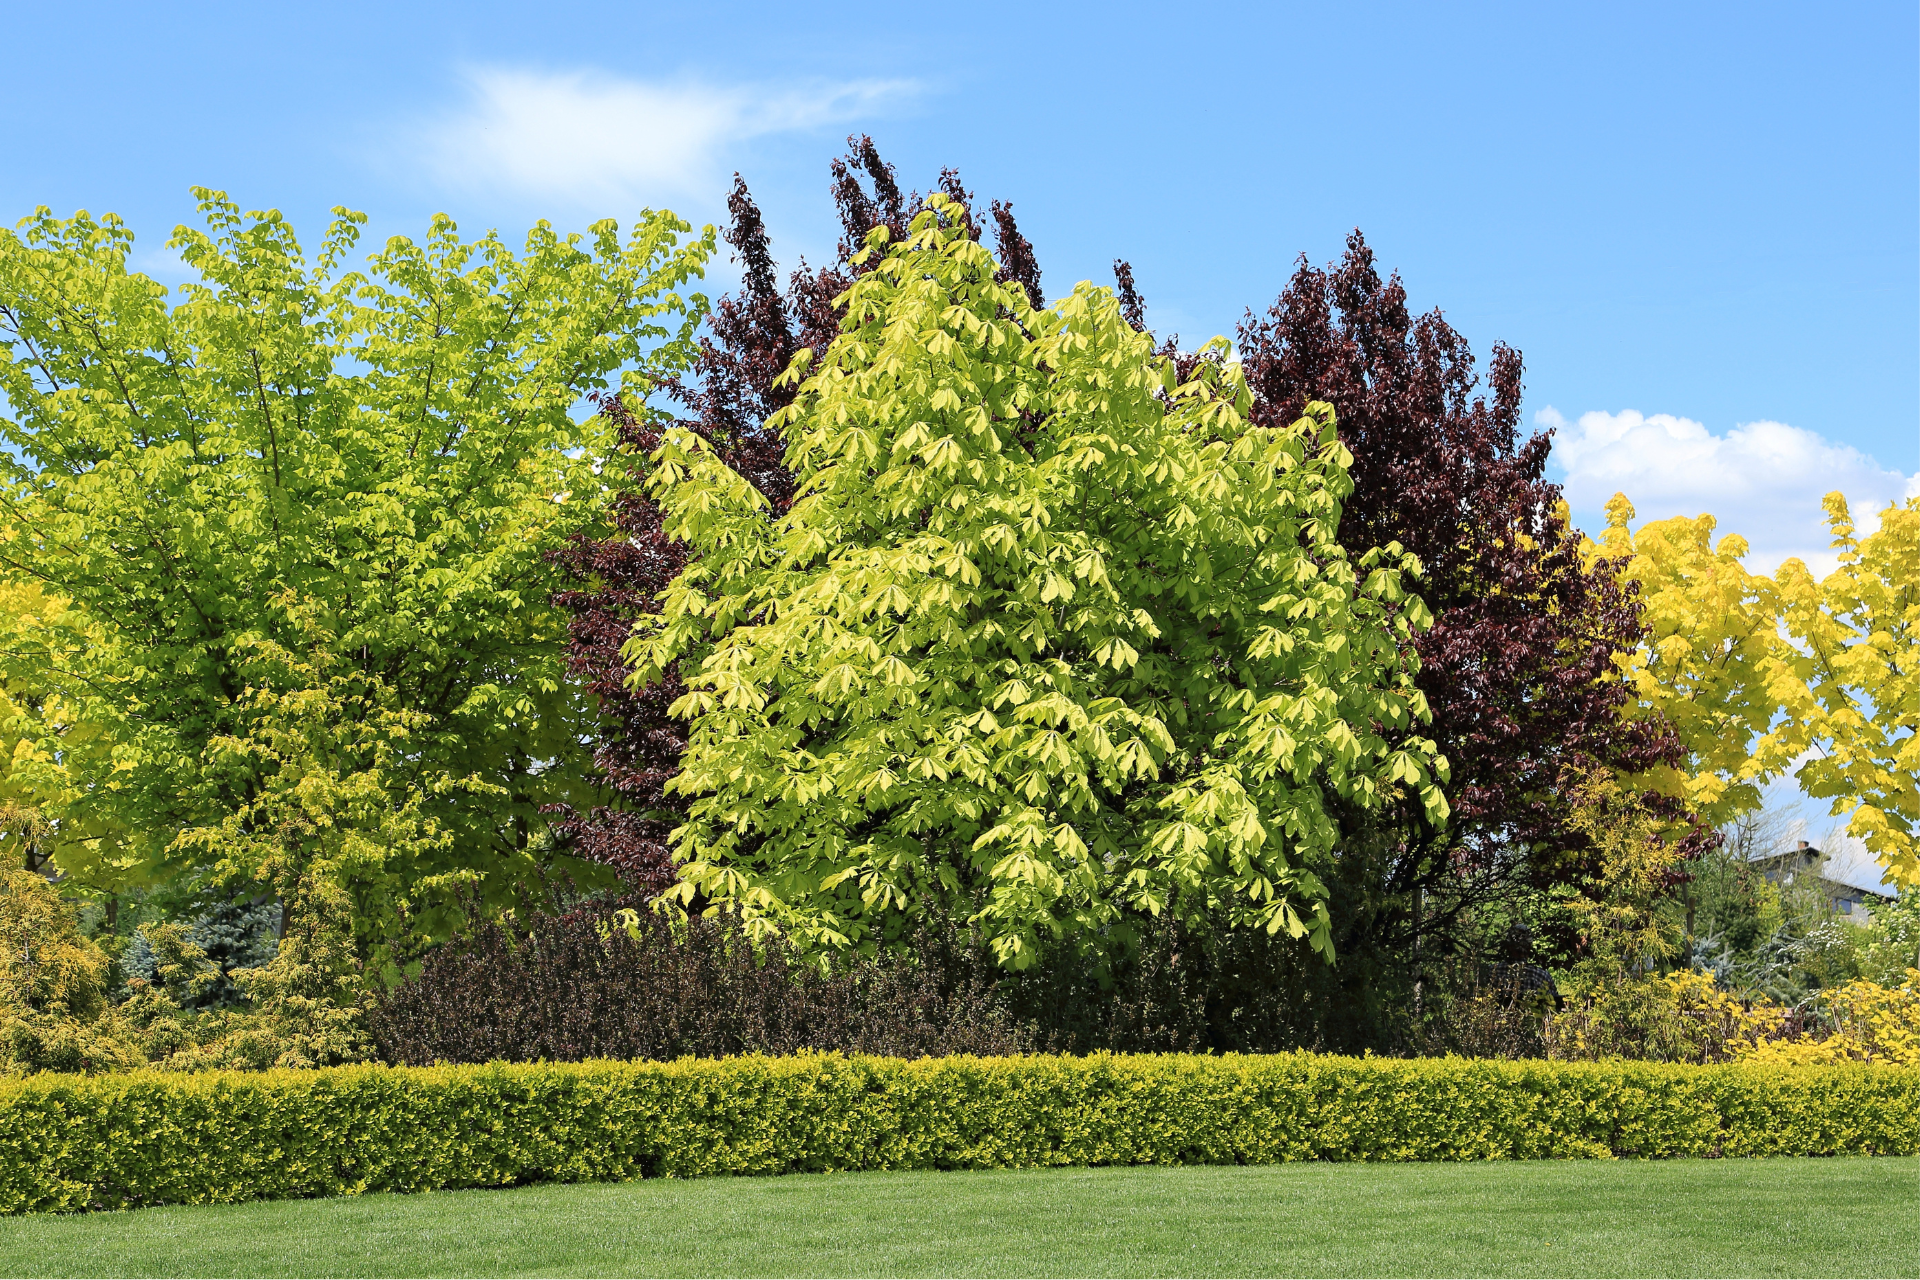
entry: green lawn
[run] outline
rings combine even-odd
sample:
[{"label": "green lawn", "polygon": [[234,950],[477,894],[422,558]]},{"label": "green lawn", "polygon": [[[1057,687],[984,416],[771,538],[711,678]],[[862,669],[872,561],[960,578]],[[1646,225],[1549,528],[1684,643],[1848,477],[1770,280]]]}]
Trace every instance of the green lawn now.
[{"label": "green lawn", "polygon": [[0,1275],[301,1276],[551,1275],[1808,1275],[1920,1276],[1920,1159],[1861,1159],[1274,1166],[825,1175],[534,1187],[0,1220]]}]

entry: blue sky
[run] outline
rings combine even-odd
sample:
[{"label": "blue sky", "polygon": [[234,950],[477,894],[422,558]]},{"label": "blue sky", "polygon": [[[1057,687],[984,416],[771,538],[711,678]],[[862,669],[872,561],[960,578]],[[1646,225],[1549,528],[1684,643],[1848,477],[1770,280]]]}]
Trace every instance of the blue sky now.
[{"label": "blue sky", "polygon": [[1156,325],[1196,343],[1273,300],[1300,254],[1323,263],[1358,225],[1422,310],[1439,305],[1481,352],[1502,339],[1526,353],[1529,419],[1560,431],[1555,461],[1585,522],[1619,488],[1649,517],[1712,510],[1750,539],[1762,569],[1793,553],[1824,559],[1818,495],[1838,487],[1869,508],[1920,489],[1920,20],[1908,2],[1843,5],[1086,5],[813,6],[730,4],[8,5],[9,90],[0,106],[10,156],[0,172],[0,215],[11,221],[39,205],[119,212],[135,227],[155,275],[178,274],[159,246],[192,209],[190,183],[226,187],[245,207],[281,207],[312,242],[334,203],[368,211],[376,235],[417,231],[442,208],[470,229],[522,230],[536,216],[570,227],[651,204],[715,220],[735,168],[760,196],[783,260],[828,255],[836,232],[825,190],[827,164],[849,131],[869,132],[914,186],[954,164],[979,196],[1010,199],[1039,253],[1050,295],[1130,258]]}]

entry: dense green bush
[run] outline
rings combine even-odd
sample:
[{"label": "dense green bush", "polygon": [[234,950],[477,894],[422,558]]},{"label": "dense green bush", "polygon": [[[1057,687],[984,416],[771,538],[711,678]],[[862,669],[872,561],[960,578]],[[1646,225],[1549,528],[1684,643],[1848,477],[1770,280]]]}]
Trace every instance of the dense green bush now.
[{"label": "dense green bush", "polygon": [[0,1210],[12,1213],[562,1181],[872,1169],[1351,1160],[1892,1154],[1920,1153],[1920,1070],[1862,1065],[1793,1068],[1333,1058],[1315,1055],[869,1058],[808,1054],[782,1058],[401,1069],[362,1067],[255,1074],[44,1076],[0,1083]]}]

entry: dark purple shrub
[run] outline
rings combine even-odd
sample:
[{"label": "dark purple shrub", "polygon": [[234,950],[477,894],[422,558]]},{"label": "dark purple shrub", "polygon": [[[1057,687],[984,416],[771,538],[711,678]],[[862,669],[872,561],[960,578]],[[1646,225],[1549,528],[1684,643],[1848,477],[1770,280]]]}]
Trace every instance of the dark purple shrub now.
[{"label": "dark purple shrub", "polygon": [[798,965],[778,946],[759,953],[726,923],[694,918],[675,928],[634,902],[640,911],[633,935],[612,920],[612,903],[536,918],[524,932],[492,924],[431,954],[418,977],[385,995],[368,1020],[385,1059],[395,1063],[672,1058],[750,1053],[784,1054],[810,1049],[906,1056],[1020,1053],[1032,1047],[1031,1033],[1018,1025],[998,989],[990,956],[953,927],[924,926],[915,940],[913,959],[889,957],[826,974]]}]

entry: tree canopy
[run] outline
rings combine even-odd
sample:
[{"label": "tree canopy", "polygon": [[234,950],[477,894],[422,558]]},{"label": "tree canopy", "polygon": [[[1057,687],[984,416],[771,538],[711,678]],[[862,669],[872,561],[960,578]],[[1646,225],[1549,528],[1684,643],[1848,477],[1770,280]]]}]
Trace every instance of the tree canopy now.
[{"label": "tree canopy", "polygon": [[1687,753],[1683,760],[1659,762],[1643,779],[1663,792],[1682,798],[1690,811],[1717,827],[1761,806],[1760,783],[1784,761],[1755,758],[1755,746],[1771,727],[1779,704],[1767,691],[1764,673],[1778,652],[1779,600],[1773,582],[1744,568],[1747,542],[1737,534],[1713,538],[1718,523],[1711,514],[1649,522],[1630,533],[1634,510],[1623,495],[1616,495],[1607,508],[1609,525],[1589,556],[1597,564],[1603,557],[1636,591],[1648,632],[1642,644],[1617,658],[1632,685],[1633,699],[1625,714],[1670,726]]},{"label": "tree canopy", "polygon": [[1656,717],[1673,726],[1687,753],[1678,770],[1657,771],[1648,778],[1721,824],[1760,808],[1765,783],[1789,775],[1809,798],[1825,799],[1898,884],[1920,885],[1920,570],[1920,498],[1884,509],[1876,531],[1860,538],[1844,495],[1835,492],[1823,500],[1840,564],[1821,580],[1798,558],[1789,559],[1772,578],[1745,569],[1746,542],[1735,533],[1712,542],[1713,516],[1649,522],[1630,531],[1634,509],[1623,494],[1612,499],[1603,550],[1645,601],[1650,632],[1647,643],[1621,661],[1637,692],[1632,715]]},{"label": "tree canopy", "polygon": [[[1582,537],[1545,469],[1551,437],[1521,429],[1522,357],[1497,343],[1485,365],[1438,310],[1417,315],[1356,230],[1339,263],[1300,266],[1273,306],[1196,350],[1154,335],[1131,267],[1047,302],[1037,254],[1003,200],[976,202],[951,168],[921,194],[857,136],[830,172],[843,239],[826,265],[780,273],[761,213],[738,174],[727,204],[740,288],[711,307],[689,288],[719,244],[666,212],[563,236],[542,222],[516,247],[440,218],[356,262],[361,215],[337,211],[311,259],[284,219],[200,190],[204,223],[168,241],[194,278],[174,291],[131,269],[132,234],[114,217],[32,215],[0,243],[0,849],[24,868],[0,885],[28,931],[102,935],[90,1032],[15,1062],[83,1061],[111,1039],[132,1060],[188,1067],[357,1060],[370,1051],[358,1010],[448,936],[478,922],[516,934],[537,910],[572,913],[573,956],[622,953],[605,913],[653,902],[652,943],[696,965],[702,937],[784,992],[797,962],[840,991],[878,982],[921,1018],[918,992],[971,990],[1053,1047],[1455,1049],[1548,1045],[1544,1000],[1593,1003],[1671,962],[1800,996],[1911,950],[1903,925],[1843,964],[1830,903],[1756,878],[1766,784],[1790,773],[1905,883],[1920,883],[1918,499],[1887,509],[1868,535],[1830,495],[1838,571],[1753,574],[1710,516],[1641,525],[1620,497],[1598,543]],[[256,1023],[220,1021],[244,994]]]},{"label": "tree canopy", "polygon": [[[364,217],[340,209],[311,265],[278,212],[244,214],[219,192],[199,191],[207,229],[180,228],[169,243],[196,274],[179,297],[127,265],[133,236],[117,219],[38,214],[0,240],[0,432],[20,458],[4,491],[0,567],[83,611],[100,638],[44,674],[72,714],[113,739],[111,752],[65,753],[71,788],[52,816],[67,828],[123,833],[106,865],[261,884],[285,896],[318,866],[354,894],[360,926],[381,939],[443,933],[456,918],[455,890],[505,903],[539,874],[541,809],[580,786],[584,701],[563,677],[564,615],[550,601],[563,579],[546,554],[570,532],[605,528],[599,469],[612,444],[605,420],[577,414],[582,397],[624,381],[641,394],[684,368],[705,302],[680,292],[713,248],[672,215],[645,213],[624,240],[612,221],[566,237],[539,223],[518,253],[494,234],[464,242],[450,218],[436,216],[423,243],[395,236],[358,271],[344,269]],[[11,647],[35,643],[15,626]]]},{"label": "tree canopy", "polygon": [[[660,507],[643,491],[648,456],[660,445],[661,422],[640,404],[611,395],[601,403],[622,450],[608,465],[610,530],[602,537],[577,532],[554,557],[571,580],[557,601],[570,612],[569,669],[602,710],[595,734],[594,773],[605,789],[590,808],[555,805],[554,831],[571,853],[612,868],[633,888],[656,893],[675,880],[668,837],[684,811],[684,798],[666,792],[685,745],[685,724],[666,713],[683,690],[671,669],[654,681],[634,685],[621,651],[634,623],[686,564],[688,547],[663,532]],[[696,432],[765,497],[772,515],[782,514],[793,496],[793,478],[785,464],[786,442],[771,416],[792,402],[798,384],[780,378],[799,349],[825,351],[840,329],[836,300],[873,261],[860,254],[866,234],[879,225],[900,239],[927,196],[902,188],[896,172],[866,135],[848,138],[848,151],[830,165],[830,191],[844,234],[834,262],[813,270],[802,261],[782,285],[764,220],[744,180],[735,174],[725,237],[742,274],[739,292],[717,299],[687,370],[661,388],[686,413],[681,424]],[[995,199],[991,207],[1002,280],[1017,281],[1036,305],[1040,302],[1040,270],[1008,204]],[[936,189],[965,205],[972,201],[954,170],[941,172]],[[969,216],[961,225],[977,240],[984,228]]]},{"label": "tree canopy", "polygon": [[[1398,275],[1383,275],[1357,230],[1340,261],[1322,268],[1303,261],[1265,314],[1249,314],[1238,333],[1258,423],[1288,422],[1311,400],[1335,406],[1342,440],[1353,455],[1354,492],[1343,505],[1340,541],[1352,549],[1397,542],[1420,559],[1418,590],[1435,619],[1414,641],[1421,661],[1416,681],[1433,713],[1429,735],[1451,764],[1449,822],[1435,825],[1417,805],[1348,816],[1340,859],[1325,870],[1336,889],[1338,938],[1347,983],[1384,988],[1419,984],[1429,966],[1501,946],[1508,962],[1560,962],[1581,944],[1543,909],[1551,893],[1587,878],[1599,853],[1564,798],[1597,769],[1642,773],[1677,751],[1659,718],[1623,719],[1630,692],[1615,660],[1634,651],[1642,636],[1638,602],[1608,568],[1589,564],[1546,469],[1551,437],[1520,431],[1523,367],[1519,350],[1495,343],[1483,377],[1470,344],[1437,310],[1416,315]],[[1369,1003],[1357,985],[1327,999],[1329,1017],[1346,1018]]]},{"label": "tree canopy", "polygon": [[1831,813],[1848,818],[1848,833],[1862,840],[1897,883],[1920,887],[1920,496],[1883,510],[1878,530],[1861,538],[1843,494],[1831,493],[1824,501],[1840,566],[1818,581],[1800,560],[1789,560],[1778,573],[1785,629],[1794,644],[1771,669],[1769,683],[1785,713],[1766,743],[1777,755],[1808,756],[1794,776],[1808,796],[1831,801]]},{"label": "tree canopy", "polygon": [[1254,426],[1240,368],[1212,346],[1184,380],[1124,318],[1111,291],[1084,284],[1052,308],[1038,310],[969,232],[966,207],[936,193],[898,244],[884,225],[867,237],[868,268],[840,299],[842,330],[826,351],[795,358],[796,399],[769,422],[785,435],[797,496],[782,517],[694,431],[671,429],[655,454],[650,488],[691,557],[628,649],[640,685],[678,665],[689,741],[673,788],[688,797],[678,898],[738,910],[751,930],[786,933],[808,946],[873,948],[932,906],[973,920],[1005,964],[1020,968],[1058,937],[1096,945],[1127,908],[1203,922],[1212,914],[1330,946],[1321,886],[1305,865],[1337,841],[1332,799],[1366,810],[1410,792],[1439,821],[1444,761],[1416,734],[1390,746],[1382,730],[1410,730],[1425,714],[1410,646],[1427,613],[1401,582],[1415,564],[1395,545],[1352,558],[1336,539],[1350,459],[1323,404],[1288,425]]}]

